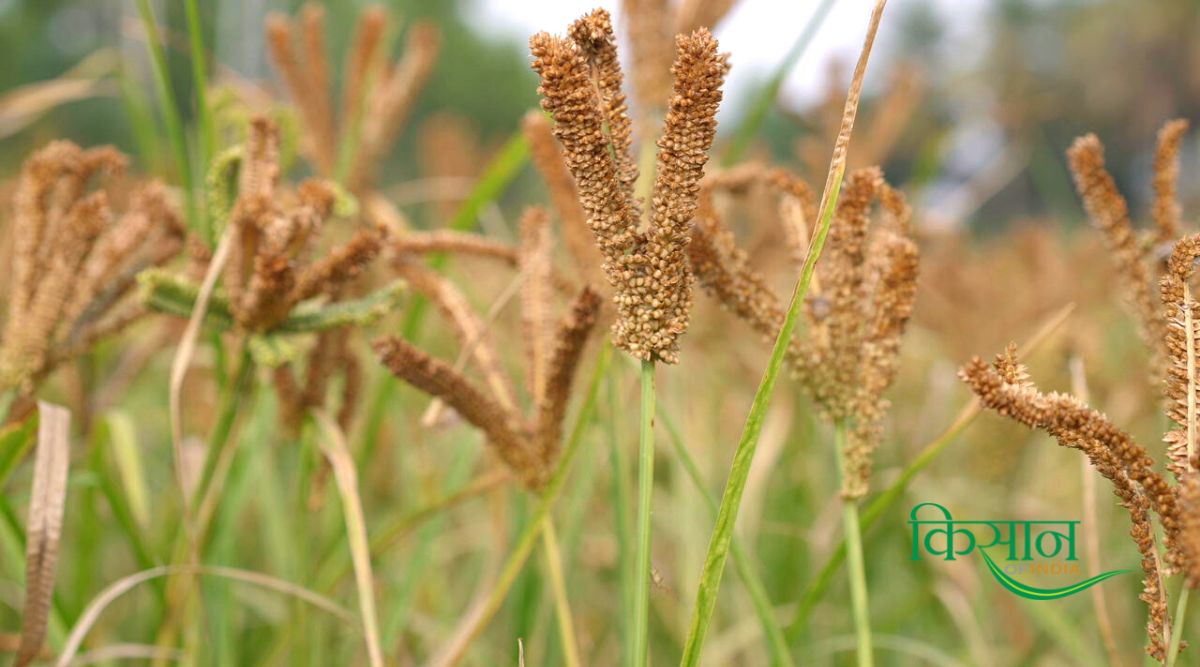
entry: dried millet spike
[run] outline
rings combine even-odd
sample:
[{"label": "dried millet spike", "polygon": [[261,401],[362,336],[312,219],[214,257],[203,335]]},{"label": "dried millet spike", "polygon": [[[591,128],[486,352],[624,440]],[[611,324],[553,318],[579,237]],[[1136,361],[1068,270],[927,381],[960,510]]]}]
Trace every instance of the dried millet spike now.
[{"label": "dried millet spike", "polygon": [[1166,326],[1154,295],[1150,276],[1143,261],[1144,257],[1131,225],[1127,204],[1105,166],[1103,145],[1093,133],[1077,139],[1068,152],[1068,160],[1078,191],[1093,225],[1104,234],[1126,294],[1140,321],[1141,333],[1151,351],[1154,378],[1164,378],[1165,352],[1162,348]]},{"label": "dried millet spike", "polygon": [[319,6],[309,3],[302,10],[298,27],[283,14],[273,13],[267,17],[266,26],[267,44],[273,59],[296,106],[306,130],[304,137],[306,150],[322,173],[331,173],[336,157],[336,141],[328,95],[328,65],[323,48],[324,12]]},{"label": "dried millet spike", "polygon": [[383,363],[392,373],[425,392],[442,399],[459,413],[462,417],[485,433],[501,458],[529,484],[536,485],[541,467],[523,434],[525,428],[514,413],[504,408],[491,397],[477,389],[467,380],[445,363],[433,358],[406,341],[396,337],[386,337],[373,342],[373,348]]},{"label": "dried millet spike", "polygon": [[369,77],[376,71],[381,55],[380,46],[385,32],[388,26],[388,16],[386,11],[378,5],[372,5],[365,8],[360,14],[347,58],[344,73],[345,82],[342,95],[341,112],[343,119],[354,119],[361,110],[363,91]]},{"label": "dried millet spike", "polygon": [[1181,482],[1180,493],[1182,506],[1181,531],[1181,548],[1185,564],[1184,572],[1188,586],[1192,588],[1200,588],[1200,467]]},{"label": "dried millet spike", "polygon": [[545,182],[554,208],[561,222],[561,234],[564,244],[574,260],[576,270],[585,277],[586,281],[596,286],[607,282],[602,275],[601,265],[604,261],[596,246],[587,222],[587,216],[580,202],[574,179],[567,167],[558,142],[554,138],[552,122],[542,113],[530,110],[522,120],[522,127],[530,146],[532,161]]},{"label": "dried millet spike", "polygon": [[371,188],[381,161],[394,144],[416,102],[418,96],[433,72],[441,42],[440,32],[432,23],[418,22],[411,29],[403,56],[400,61],[388,74],[373,98],[368,101],[363,120],[362,138],[350,172],[349,182],[351,189],[358,191]]},{"label": "dried millet spike", "polygon": [[734,314],[748,323],[766,341],[770,341],[777,333],[784,317],[783,309],[778,299],[768,287],[763,276],[751,268],[747,254],[735,245],[732,232],[721,224],[715,213],[701,212],[697,217],[692,239],[688,248],[690,264],[700,286]]},{"label": "dried millet spike", "polygon": [[1142,564],[1145,576],[1142,598],[1150,607],[1150,654],[1161,660],[1163,653],[1162,639],[1168,616],[1161,580],[1165,573],[1158,567],[1149,510],[1153,509],[1162,523],[1167,536],[1166,573],[1182,563],[1178,549],[1181,539],[1181,509],[1175,493],[1152,467],[1153,462],[1143,447],[1097,412],[1072,396],[1057,393],[1043,394],[1027,381],[1020,381],[1025,375],[1010,348],[992,368],[977,357],[961,369],[959,374],[985,406],[1030,427],[1043,429],[1058,440],[1061,445],[1082,451],[1102,475],[1112,481],[1116,495],[1130,512],[1133,525],[1131,532],[1143,557]]},{"label": "dried millet spike", "polygon": [[599,96],[599,105],[617,168],[617,176],[627,196],[632,199],[634,185],[639,173],[632,151],[633,130],[623,89],[623,74],[617,57],[616,38],[609,13],[602,9],[597,9],[574,22],[569,28],[569,36],[584,55],[592,82]]},{"label": "dried millet spike", "polygon": [[494,399],[505,410],[511,412],[517,411],[515,392],[503,370],[489,327],[470,307],[465,296],[454,284],[433,270],[417,262],[403,261],[396,263],[397,273],[410,284],[411,289],[429,299],[453,326],[463,348],[469,350]]},{"label": "dried millet spike", "polygon": [[322,258],[304,268],[299,275],[296,285],[287,299],[293,303],[298,303],[323,293],[330,294],[336,289],[360,276],[368,264],[378,256],[382,246],[382,241],[378,231],[364,229],[357,232],[347,243],[332,250]]},{"label": "dried millet spike", "polygon": [[1177,196],[1177,183],[1179,172],[1179,153],[1183,139],[1189,127],[1189,122],[1180,118],[1166,123],[1159,131],[1153,169],[1153,187],[1154,193],[1153,216],[1157,229],[1157,243],[1171,243],[1181,236],[1181,211]]},{"label": "dried millet spike", "polygon": [[568,314],[559,324],[545,374],[545,381],[540,394],[536,395],[536,414],[533,425],[535,448],[541,458],[543,469],[548,473],[557,457],[562,437],[564,420],[572,383],[589,336],[595,325],[601,302],[600,296],[589,288],[584,288],[577,297]]},{"label": "dried millet spike", "polygon": [[1163,436],[1167,446],[1168,467],[1181,482],[1187,472],[1198,467],[1195,458],[1198,452],[1196,427],[1200,418],[1200,342],[1200,309],[1189,287],[1190,280],[1195,272],[1195,261],[1200,258],[1200,235],[1189,235],[1177,241],[1160,284],[1160,295],[1163,303],[1166,326],[1165,348],[1167,353],[1167,363],[1164,393],[1167,416],[1180,427],[1169,431]]},{"label": "dried millet spike", "polygon": [[916,294],[919,252],[915,243],[906,237],[884,229],[875,247],[876,256],[869,259],[876,274],[870,314],[858,352],[860,366],[857,383],[858,391],[854,413],[855,427],[850,431],[846,449],[846,467],[842,492],[843,498],[856,499],[866,495],[874,452],[882,439],[883,419],[891,405],[881,396],[894,380],[898,370],[901,337],[912,312]]},{"label": "dried millet spike", "polygon": [[670,100],[662,134],[658,141],[657,169],[653,193],[651,222],[642,247],[619,262],[622,285],[618,287],[618,308],[621,316],[614,326],[614,342],[635,356],[645,360],[677,361],[678,338],[687,328],[692,300],[691,287],[692,278],[686,256],[703,171],[716,132],[716,113],[722,98],[721,86],[728,67],[728,56],[718,52],[717,42],[705,28],[690,35],[677,37],[677,59],[671,71],[675,76],[674,93]]},{"label": "dried millet spike", "polygon": [[[543,95],[542,107],[555,118],[554,134],[562,145],[566,164],[575,178],[581,204],[587,215],[588,224],[606,261],[612,262],[632,250],[638,217],[637,209],[632,198],[632,190],[618,178],[618,166],[604,128],[605,122],[598,100],[590,92],[592,88],[584,55],[574,42],[539,32],[530,39],[530,47],[534,57],[533,68],[542,76],[539,91]],[[616,282],[610,270],[610,280]]]},{"label": "dried millet spike", "polygon": [[866,168],[849,174],[842,192],[829,233],[827,257],[821,272],[822,295],[829,300],[829,316],[823,324],[827,329],[831,348],[820,369],[825,378],[817,390],[818,400],[834,419],[848,418],[854,412],[859,364],[858,356],[863,339],[865,269],[871,206],[883,184],[882,173],[876,168]]},{"label": "dried millet spike", "polygon": [[122,215],[112,212],[103,182],[97,178],[95,191],[87,192],[96,176],[121,174],[126,163],[124,156],[109,147],[86,150],[60,140],[38,151],[25,162],[14,198],[12,255],[8,258],[14,275],[0,350],[0,385],[30,393],[38,381],[60,364],[84,352],[102,338],[123,329],[145,312],[127,298],[138,270],[169,261],[181,248],[182,226],[179,217],[164,195],[164,187],[155,183],[136,185]]},{"label": "dried millet spike", "polygon": [[572,25],[570,41],[541,32],[529,40],[535,69],[541,76],[542,105],[556,119],[555,131],[578,189],[579,198],[606,262],[604,267],[613,286],[619,316],[613,327],[614,342],[637,358],[674,363],[677,359],[678,336],[686,330],[691,299],[691,276],[685,259],[703,168],[715,131],[715,112],[721,98],[720,86],[728,66],[726,56],[717,53],[715,40],[704,30],[678,39],[675,84],[658,153],[658,170],[649,229],[639,231],[640,213],[631,193],[632,171],[628,161],[629,128],[623,100],[619,98],[620,70],[616,63],[610,19],[599,10]]}]

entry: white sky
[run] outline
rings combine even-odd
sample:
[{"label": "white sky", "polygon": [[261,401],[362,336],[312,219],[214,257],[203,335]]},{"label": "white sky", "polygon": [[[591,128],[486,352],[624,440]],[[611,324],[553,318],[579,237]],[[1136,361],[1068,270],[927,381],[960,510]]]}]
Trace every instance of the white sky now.
[{"label": "white sky", "polygon": [[[732,70],[727,83],[727,100],[744,99],[740,92],[757,80],[765,79],[789,49],[818,5],[819,0],[741,0],[715,31],[723,50],[731,53]],[[839,57],[851,67],[860,50],[868,16],[875,0],[837,0],[819,32],[786,81],[782,94],[784,100],[803,103],[819,98],[824,88],[827,62],[832,57]],[[477,29],[493,36],[522,41],[539,30],[563,33],[570,22],[597,6],[608,8],[620,26],[620,0],[472,0],[473,8],[466,14]],[[971,41],[978,38],[971,28],[985,0],[932,0],[946,20],[951,41],[963,45],[964,54],[969,54]],[[922,0],[892,0],[886,9],[877,49],[886,49],[888,41],[888,21]]]}]

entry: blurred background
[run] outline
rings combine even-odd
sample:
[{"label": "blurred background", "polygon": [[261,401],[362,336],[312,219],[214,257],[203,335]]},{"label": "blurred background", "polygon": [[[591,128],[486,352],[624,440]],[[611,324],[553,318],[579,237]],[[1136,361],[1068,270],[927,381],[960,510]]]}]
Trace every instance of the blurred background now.
[{"label": "blurred background", "polygon": [[[983,229],[1001,227],[1016,219],[1052,215],[1065,223],[1080,219],[1062,153],[1073,137],[1092,130],[1105,140],[1115,175],[1135,204],[1145,201],[1154,131],[1167,117],[1192,117],[1200,102],[1200,71],[1187,65],[1200,61],[1200,10],[1192,0],[991,0],[892,0],[868,78],[864,128],[871,129],[874,107],[891,109],[868,147],[859,146],[857,164],[881,162],[888,176],[918,196],[926,229],[962,225]],[[156,167],[170,168],[161,155],[146,154],[157,143],[136,134],[137,118],[154,112],[149,66],[133,3],[116,0],[0,0],[0,88],[11,98],[24,85],[64,76],[75,80],[16,105],[0,103],[0,151],[19,156],[51,136],[66,136],[83,143],[113,142]],[[536,30],[560,28],[596,4],[588,1],[418,0],[391,4],[407,26],[416,18],[433,18],[444,32],[446,49],[391,167],[397,177],[413,176],[422,120],[439,111],[455,118],[476,137],[484,152],[511,134],[522,112],[536,104],[536,79],[528,67],[525,39]],[[822,170],[829,143],[826,122],[838,107],[861,39],[866,0],[834,2],[819,31],[787,75],[753,150],[776,159],[800,161],[801,171]],[[715,29],[733,62],[722,119],[722,135],[730,135],[821,3],[744,0]],[[299,2],[221,1],[202,3],[206,36],[218,63],[216,80],[240,79],[269,87],[275,85],[260,26],[269,10],[293,11]],[[342,54],[362,2],[330,3],[331,53]],[[176,47],[185,43],[182,3],[159,2],[157,15],[176,31]],[[1197,151],[1184,149],[1183,194],[1195,194]],[[177,86],[186,92],[189,82],[185,48],[170,50]],[[10,159],[0,169],[13,172],[18,164]]]}]

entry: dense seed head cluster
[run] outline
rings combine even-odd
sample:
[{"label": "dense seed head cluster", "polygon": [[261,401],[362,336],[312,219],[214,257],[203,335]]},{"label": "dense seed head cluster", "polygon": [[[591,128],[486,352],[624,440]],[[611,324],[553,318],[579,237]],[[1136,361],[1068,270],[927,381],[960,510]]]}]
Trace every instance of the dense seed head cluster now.
[{"label": "dense seed head cluster", "polygon": [[59,364],[86,351],[102,338],[122,330],[146,311],[130,295],[138,270],[168,261],[183,247],[183,224],[163,185],[156,182],[135,184],[121,213],[114,211],[109,186],[124,173],[126,158],[112,148],[83,149],[68,141],[55,141],[35,153],[24,164],[14,198],[12,225],[14,238],[7,264],[12,272],[7,317],[0,340],[0,388],[16,388],[25,393]]},{"label": "dense seed head cluster", "polygon": [[303,126],[303,149],[322,176],[333,177],[337,172],[348,142],[353,142],[352,160],[345,171],[350,188],[358,193],[370,190],[382,160],[388,153],[405,125],[418,96],[432,72],[440,46],[440,33],[431,23],[419,22],[412,27],[403,55],[397,64],[386,63],[382,45],[390,21],[387,12],[377,7],[368,8],[361,14],[342,77],[345,84],[339,117],[335,117],[330,69],[325,47],[325,11],[315,3],[307,3],[295,21],[281,14],[272,14],[267,18],[266,37],[272,58],[297,109]]},{"label": "dense seed head cluster", "polygon": [[381,247],[381,233],[374,229],[360,230],[345,244],[312,261],[306,259],[323,224],[333,213],[337,195],[331,183],[318,180],[305,181],[293,190],[279,186],[279,131],[272,122],[260,117],[252,121],[245,146],[238,198],[234,201],[228,223],[234,240],[223,281],[232,314],[240,327],[248,331],[267,331],[280,323],[300,302],[316,297],[334,297],[341,287],[354,280],[377,255]]},{"label": "dense seed head cluster", "polygon": [[[991,366],[976,357],[960,370],[960,377],[968,384],[984,406],[1027,426],[1044,430],[1058,440],[1061,445],[1082,451],[1099,473],[1111,481],[1121,504],[1129,510],[1133,524],[1131,533],[1143,557],[1142,564],[1145,575],[1142,598],[1150,608],[1148,653],[1161,661],[1165,654],[1164,636],[1167,631],[1168,615],[1162,578],[1172,570],[1186,564],[1181,545],[1184,539],[1183,514],[1178,494],[1153,467],[1153,461],[1144,447],[1098,412],[1072,396],[1056,393],[1044,394],[1028,381],[1011,348]],[[1159,566],[1150,519],[1151,509],[1160,518],[1166,537],[1165,569]]]},{"label": "dense seed head cluster", "polygon": [[540,32],[530,40],[534,68],[541,76],[542,105],[556,120],[554,132],[562,146],[566,163],[575,180],[578,196],[604,261],[619,315],[612,329],[615,344],[641,360],[674,363],[678,358],[678,337],[686,331],[691,303],[691,275],[686,256],[703,170],[715,132],[715,114],[721,99],[721,85],[729,64],[706,29],[677,39],[673,89],[658,147],[657,168],[648,227],[641,230],[640,210],[632,189],[638,173],[630,155],[631,126],[621,91],[622,76],[616,60],[615,39],[608,13],[598,10],[571,25],[569,40]]},{"label": "dense seed head cluster", "polygon": [[[810,288],[803,338],[789,341],[788,360],[797,377],[830,419],[846,422],[850,431],[845,453],[843,497],[858,498],[866,494],[873,454],[880,440],[888,404],[882,397],[896,375],[901,335],[912,313],[918,269],[918,249],[911,237],[910,210],[902,194],[888,186],[877,167],[854,171],[848,178],[832,222],[825,253]],[[784,320],[783,301],[768,288],[766,279],[752,266],[747,253],[736,246],[732,232],[722,223],[712,201],[714,191],[746,192],[751,184],[760,184],[780,196],[780,219],[798,264],[807,253],[808,220],[816,216],[812,193],[805,183],[780,170],[745,166],[709,176],[702,185],[692,242],[688,248],[690,263],[701,287],[770,342],[774,340]],[[879,222],[872,226],[872,211],[878,201]]]}]

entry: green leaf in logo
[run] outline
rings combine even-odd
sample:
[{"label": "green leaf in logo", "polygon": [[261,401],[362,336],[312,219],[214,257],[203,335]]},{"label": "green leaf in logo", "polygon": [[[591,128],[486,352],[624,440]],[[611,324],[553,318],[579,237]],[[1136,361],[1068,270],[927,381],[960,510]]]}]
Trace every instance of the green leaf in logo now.
[{"label": "green leaf in logo", "polygon": [[1115,570],[1102,573],[1072,585],[1060,588],[1041,588],[1029,586],[1014,579],[1006,573],[993,560],[984,549],[980,548],[978,552],[982,553],[990,572],[1004,588],[1017,595],[1032,600],[1053,600],[1076,594],[1112,577],[1131,571],[1129,570]]}]

